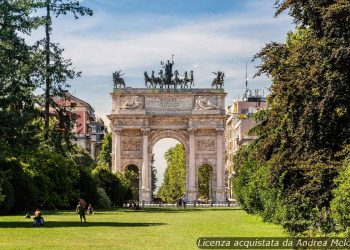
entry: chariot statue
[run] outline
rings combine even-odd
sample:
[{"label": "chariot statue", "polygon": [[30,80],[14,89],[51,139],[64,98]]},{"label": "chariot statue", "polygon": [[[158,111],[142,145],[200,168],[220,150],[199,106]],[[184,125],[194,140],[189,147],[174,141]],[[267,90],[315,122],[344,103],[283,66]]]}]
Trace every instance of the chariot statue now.
[{"label": "chariot statue", "polygon": [[212,88],[216,87],[216,89],[220,88],[221,90],[224,85],[224,76],[225,76],[224,72],[219,71],[217,72],[211,72],[217,76],[213,79],[212,84]]},{"label": "chariot statue", "polygon": [[151,75],[150,77],[147,71],[144,72],[144,76],[145,86],[148,88],[157,88],[157,84],[161,89],[165,88],[169,89],[171,88],[176,89],[179,85],[181,89],[188,88],[186,89],[190,88],[195,85],[194,84],[193,70],[190,71],[189,76],[187,71],[184,72],[184,76],[180,76],[180,74],[178,70],[173,71],[174,60],[173,59],[174,55],[172,55],[172,57],[171,62],[169,59],[165,64],[162,60],[160,63],[164,69],[164,73],[161,69],[159,73],[158,72],[159,77],[156,77],[153,70]]},{"label": "chariot statue", "polygon": [[121,74],[121,70],[118,71],[115,71],[113,74],[113,78],[114,88],[118,88],[118,84],[119,85],[121,89],[121,87],[125,88],[126,86],[124,80],[121,76],[125,75],[126,74]]}]

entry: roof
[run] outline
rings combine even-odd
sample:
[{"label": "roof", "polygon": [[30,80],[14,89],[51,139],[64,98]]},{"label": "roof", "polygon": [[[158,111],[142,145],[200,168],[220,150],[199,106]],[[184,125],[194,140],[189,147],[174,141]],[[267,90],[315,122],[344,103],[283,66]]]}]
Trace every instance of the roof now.
[{"label": "roof", "polygon": [[95,111],[90,104],[82,100],[77,97],[72,95],[71,93],[67,92],[66,93],[67,97],[68,97],[72,100],[83,105],[87,108],[91,110],[93,111],[91,112],[95,112]]}]

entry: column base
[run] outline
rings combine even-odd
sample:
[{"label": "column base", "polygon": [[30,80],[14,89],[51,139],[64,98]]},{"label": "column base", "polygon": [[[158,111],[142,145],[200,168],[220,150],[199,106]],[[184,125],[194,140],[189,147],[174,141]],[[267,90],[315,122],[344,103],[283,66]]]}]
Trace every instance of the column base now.
[{"label": "column base", "polygon": [[139,201],[151,202],[152,201],[152,197],[151,192],[149,189],[144,188],[140,190],[139,195]]},{"label": "column base", "polygon": [[226,201],[225,190],[226,189],[217,189],[215,193],[215,202],[222,203],[220,202],[224,202]]},{"label": "column base", "polygon": [[198,200],[197,199],[197,190],[195,189],[189,189],[187,192],[187,200],[191,202],[194,201]]}]

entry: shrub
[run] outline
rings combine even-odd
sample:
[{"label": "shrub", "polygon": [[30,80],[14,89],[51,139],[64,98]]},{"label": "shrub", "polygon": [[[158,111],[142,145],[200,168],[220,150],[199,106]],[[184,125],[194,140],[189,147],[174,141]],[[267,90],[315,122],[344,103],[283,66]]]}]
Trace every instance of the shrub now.
[{"label": "shrub", "polygon": [[243,208],[250,213],[258,213],[262,216],[264,220],[282,224],[285,229],[291,234],[298,234],[308,231],[317,231],[324,234],[330,233],[334,228],[334,224],[330,215],[330,203],[333,197],[332,190],[335,187],[334,180],[338,174],[339,162],[317,163],[310,161],[285,161],[282,156],[277,154],[268,161],[258,162],[248,150],[249,148],[242,148],[238,153],[235,160],[236,174],[233,183],[237,198]]},{"label": "shrub", "polygon": [[113,174],[110,169],[106,166],[100,166],[93,170],[93,177],[95,180],[97,184],[97,186],[103,188],[106,192],[110,199],[113,205],[121,207],[124,201],[130,199],[130,193],[129,188],[121,175],[122,174]]},{"label": "shrub", "polygon": [[98,187],[97,189],[98,199],[97,206],[101,208],[110,208],[112,204],[111,200],[110,199],[103,188]]},{"label": "shrub", "polygon": [[[79,194],[78,197],[84,198],[83,199],[87,202],[93,204],[97,204],[98,202],[98,198],[99,196],[97,190],[97,185],[92,175],[92,171],[89,168],[80,166],[82,167],[78,167],[79,173],[79,178],[74,188]],[[75,205],[75,203],[74,202],[71,206]]]},{"label": "shrub", "polygon": [[339,186],[333,191],[334,195],[334,199],[332,201],[331,206],[333,217],[338,225],[339,225],[341,230],[345,230],[350,227],[350,163],[345,170],[341,173],[337,179]]},{"label": "shrub", "polygon": [[40,195],[39,200],[42,207],[50,209],[57,208],[67,208],[79,195],[79,191],[75,190],[74,187],[77,183],[79,179],[79,171],[74,161],[53,151],[48,148],[42,148],[25,157],[28,164],[28,169],[34,173],[34,179],[37,186],[40,187],[39,192]]},{"label": "shrub", "polygon": [[3,194],[3,190],[2,187],[4,182],[4,178],[1,172],[0,173],[0,206],[3,201],[4,201],[5,197]]},{"label": "shrub", "polygon": [[4,178],[3,182],[5,199],[0,208],[2,214],[3,213],[16,212],[24,210],[31,210],[35,208],[38,202],[38,189],[30,172],[27,168],[27,166],[15,158],[9,158],[7,159],[3,159],[0,163],[0,170],[1,174]]}]

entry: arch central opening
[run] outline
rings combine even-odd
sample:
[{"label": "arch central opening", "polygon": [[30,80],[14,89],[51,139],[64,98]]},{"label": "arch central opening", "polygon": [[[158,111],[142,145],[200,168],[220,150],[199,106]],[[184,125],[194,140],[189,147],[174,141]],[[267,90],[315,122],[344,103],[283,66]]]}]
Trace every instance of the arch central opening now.
[{"label": "arch central opening", "polygon": [[170,137],[160,139],[153,145],[152,152],[154,161],[152,165],[156,171],[156,180],[152,180],[152,184],[155,183],[156,188],[152,191],[156,201],[161,201],[165,202],[170,203],[174,202],[181,198],[184,198],[186,193],[186,154],[184,145],[178,140]]}]

